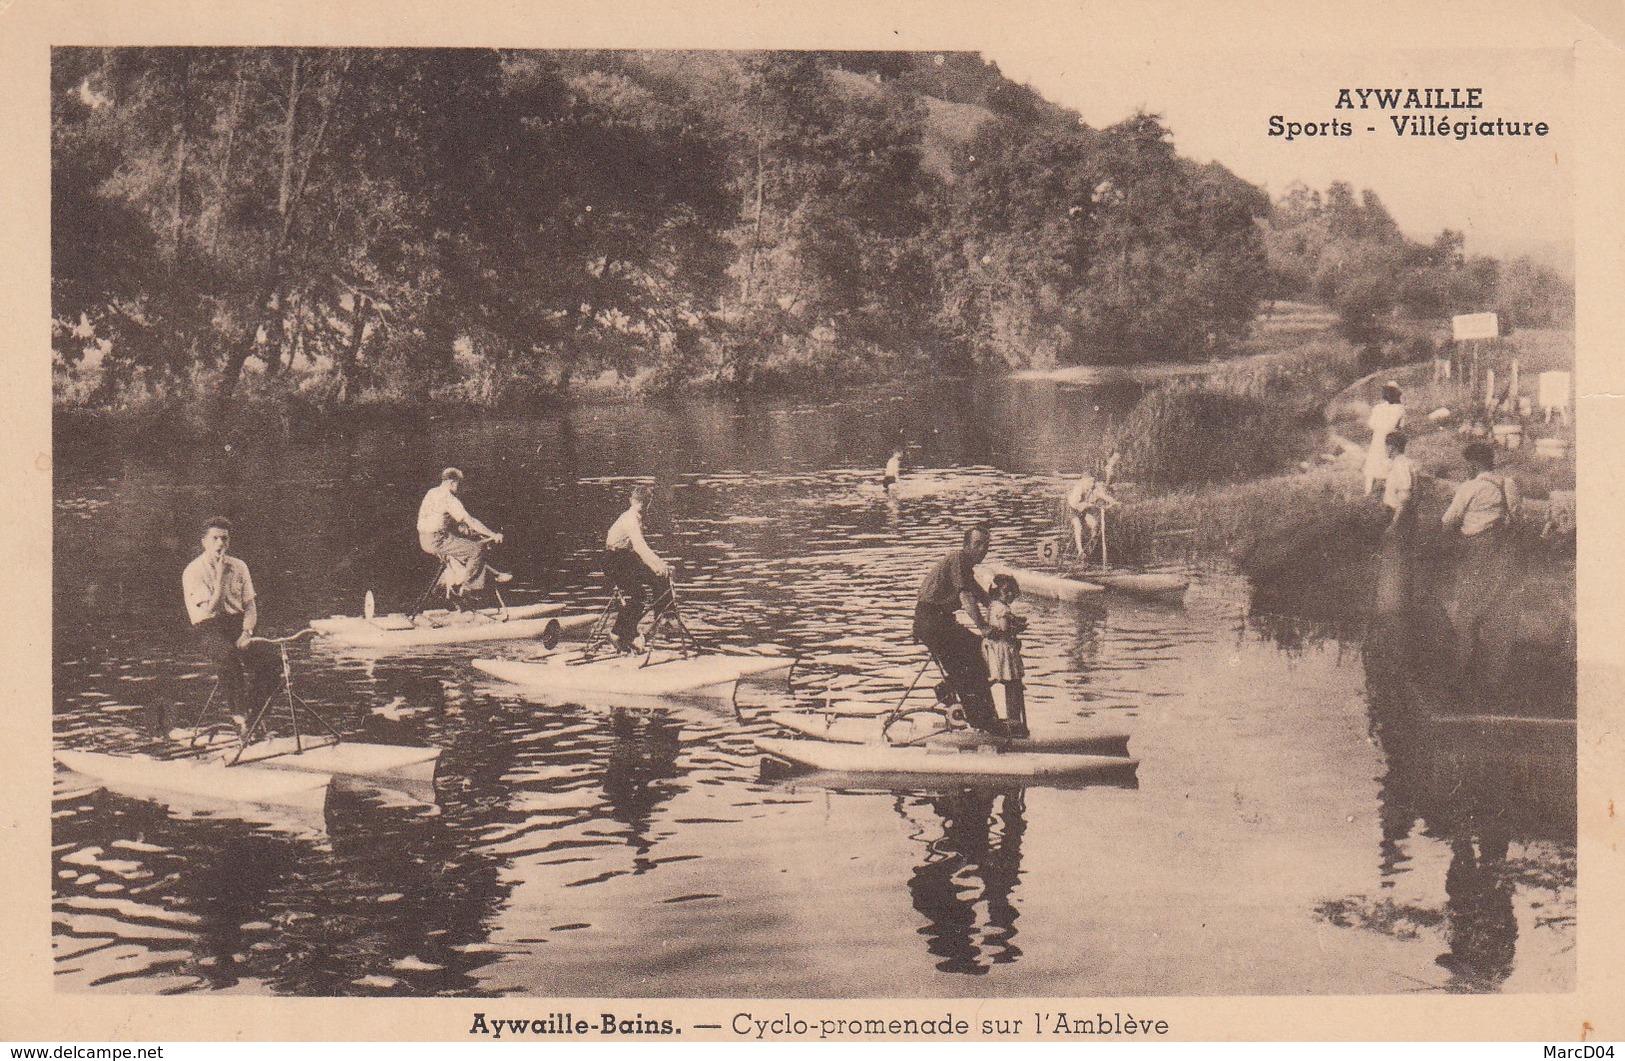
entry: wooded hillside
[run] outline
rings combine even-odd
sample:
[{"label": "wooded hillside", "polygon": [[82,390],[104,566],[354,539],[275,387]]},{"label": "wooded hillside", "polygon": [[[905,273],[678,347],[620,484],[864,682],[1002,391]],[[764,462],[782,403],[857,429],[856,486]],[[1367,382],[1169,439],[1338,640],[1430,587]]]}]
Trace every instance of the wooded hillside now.
[{"label": "wooded hillside", "polygon": [[1244,339],[1262,298],[1318,295],[1374,328],[1383,313],[1482,302],[1497,278],[1477,275],[1425,295],[1365,290],[1342,264],[1357,243],[1369,272],[1404,285],[1383,254],[1436,265],[1451,254],[1443,243],[1421,259],[1397,231],[1350,240],[1340,199],[1271,202],[1221,166],[1183,159],[1155,115],[1095,130],[969,53],[510,52],[483,50],[60,48],[53,55],[53,298],[59,390],[94,408],[133,393],[208,397],[223,409],[247,375],[298,387],[325,402],[435,397],[488,403],[560,395],[608,370],[649,390],[705,384],[745,388],[889,373],[948,373],[1101,361],[1162,360],[1220,355]]}]

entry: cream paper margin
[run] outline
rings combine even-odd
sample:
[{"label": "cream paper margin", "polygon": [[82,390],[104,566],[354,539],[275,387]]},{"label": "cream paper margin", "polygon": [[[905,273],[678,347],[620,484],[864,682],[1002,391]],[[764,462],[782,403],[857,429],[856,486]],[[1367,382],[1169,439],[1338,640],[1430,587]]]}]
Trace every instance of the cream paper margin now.
[{"label": "cream paper margin", "polygon": [[[519,1018],[554,1011],[598,1014],[598,1002],[560,999],[366,1000],[58,994],[53,991],[50,946],[51,486],[49,296],[49,50],[52,45],[260,44],[417,46],[958,49],[995,51],[1002,40],[1040,38],[1079,52],[1225,52],[1289,63],[1312,52],[1371,53],[1425,49],[1563,49],[1573,54],[1579,321],[1580,640],[1578,989],[1566,994],[1462,996],[1209,997],[1037,1000],[620,1000],[601,1008],[673,1020],[689,1030],[675,1042],[736,1038],[727,1030],[736,1012],[931,1019],[949,1011],[968,1020],[1064,1009],[1074,1015],[1121,1011],[1169,1021],[1171,1038],[1185,1040],[1625,1040],[1625,869],[1614,802],[1622,799],[1620,601],[1625,600],[1618,532],[1625,437],[1625,224],[1625,9],[1614,0],[1555,2],[1269,2],[985,0],[759,3],[748,0],[580,2],[268,0],[256,4],[200,0],[0,0],[0,254],[0,343],[5,383],[0,400],[0,528],[8,547],[0,603],[0,979],[0,1041],[443,1040],[468,1041],[472,1014]],[[1157,109],[1155,85],[1146,85],[1146,107]],[[695,1023],[721,1024],[721,1032],[695,1031]]]}]

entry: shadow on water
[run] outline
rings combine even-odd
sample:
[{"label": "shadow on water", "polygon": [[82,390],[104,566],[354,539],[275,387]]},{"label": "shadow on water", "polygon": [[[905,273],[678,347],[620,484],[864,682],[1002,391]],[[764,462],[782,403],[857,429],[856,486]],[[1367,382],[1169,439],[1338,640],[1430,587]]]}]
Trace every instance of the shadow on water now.
[{"label": "shadow on water", "polygon": [[925,847],[924,858],[909,878],[908,888],[914,908],[928,920],[920,930],[940,972],[984,976],[993,966],[1017,962],[1023,953],[1015,942],[1018,911],[1013,894],[1021,875],[1021,843],[1026,830],[1024,789],[1014,788],[1005,790],[971,789],[923,797],[899,797],[895,805],[898,814],[913,827],[911,838]]},{"label": "shadow on water", "polygon": [[[1480,723],[1479,714],[1572,718],[1572,656],[1556,653],[1552,685],[1489,702],[1457,696],[1427,663],[1447,622],[1411,589],[1383,589],[1367,557],[1332,577],[1300,570],[1250,596],[1245,578],[1204,573],[1179,609],[1103,594],[1077,608],[1024,596],[1029,715],[1050,725],[1130,731],[1143,778],[1131,792],[965,779],[810,777],[768,786],[749,723],[695,704],[643,710],[533,702],[478,678],[464,649],[393,655],[300,648],[298,681],[348,737],[442,748],[432,807],[377,790],[336,789],[314,825],[168,810],[61,783],[53,810],[55,950],[59,989],[294,994],[779,997],[977,992],[990,995],[1389,991],[1406,976],[1456,990],[1555,990],[1573,978],[1573,739],[1540,723]],[[356,612],[369,589],[382,609],[410,606],[428,577],[412,525],[422,492],[447,464],[466,470],[468,507],[509,535],[514,602],[553,598],[596,608],[603,530],[624,506],[629,477],[659,481],[651,541],[680,564],[687,615],[702,636],[796,652],[798,688],[882,710],[895,703],[923,663],[908,627],[922,567],[951,547],[966,520],[995,521],[994,558],[1030,566],[1036,538],[1053,533],[1058,471],[1074,472],[1117,403],[1098,389],[1026,384],[798,402],[700,402],[435,421],[394,418],[316,437],[243,438],[231,453],[66,440],[56,457],[52,734],[61,747],[127,753],[148,748],[147,723],[209,691],[178,597],[178,572],[197,550],[195,519],[224,508],[261,597],[261,629],[283,633],[314,616]],[[1378,599],[1398,595],[1416,624],[1394,644],[1364,638]],[[1351,933],[1334,949],[1326,920],[1416,942],[1380,955]],[[902,486],[883,492],[875,472],[900,435],[908,446]],[[1095,836],[1117,840],[1094,876],[1070,854]],[[1252,889],[1268,888],[1274,922],[1260,928]],[[1120,933],[1141,930],[1147,945],[1119,954]],[[1282,871],[1265,882],[1245,870],[1262,858]],[[1092,949],[1113,961],[1085,970],[1074,958]]]},{"label": "shadow on water", "polygon": [[663,714],[638,712],[616,707],[608,716],[608,730],[613,742],[607,752],[602,787],[609,817],[625,826],[627,843],[637,855],[634,872],[643,872],[655,866],[647,858],[654,846],[652,826],[655,811],[674,794],[660,783],[678,777],[677,760],[680,749],[680,723]]},{"label": "shadow on water", "polygon": [[[159,980],[163,994],[257,983],[299,994],[453,993],[473,987],[467,971],[490,958],[458,951],[485,938],[482,921],[504,898],[490,859],[466,853],[433,807],[387,792],[336,787],[329,794],[322,830],[302,823],[280,828],[225,818],[176,815],[163,805],[99,791],[57,822],[58,878],[87,867],[59,907],[70,911],[116,909],[131,927],[114,926],[103,917],[57,917],[58,975],[74,973],[81,940],[109,939],[103,946],[138,946],[143,960],[124,962],[124,970],[87,980],[92,988],[131,978]],[[142,912],[170,928],[141,927]]]},{"label": "shadow on water", "polygon": [[1524,683],[1486,693],[1449,667],[1448,619],[1437,606],[1438,597],[1408,551],[1391,547],[1380,554],[1372,613],[1363,652],[1371,736],[1383,752],[1385,768],[1379,782],[1381,888],[1393,890],[1400,876],[1417,869],[1408,851],[1411,838],[1420,835],[1449,844],[1443,907],[1358,896],[1321,904],[1318,914],[1332,924],[1358,927],[1400,939],[1417,939],[1430,930],[1441,935],[1446,949],[1434,961],[1450,975],[1442,989],[1454,992],[1496,991],[1515,970],[1520,927],[1519,899],[1533,910],[1528,923],[1536,930],[1573,927],[1572,908],[1534,898],[1575,884],[1576,752],[1572,707],[1560,678],[1545,686]]},{"label": "shadow on water", "polygon": [[1444,696],[1473,701],[1476,709],[1490,704],[1520,712],[1573,719],[1576,699],[1575,632],[1575,572],[1572,560],[1526,537],[1514,539],[1510,574],[1479,626],[1480,648],[1467,689],[1450,671],[1457,644],[1452,619],[1463,558],[1460,540],[1434,533],[1416,533],[1404,542],[1384,538],[1376,525],[1348,528],[1351,536],[1307,549],[1292,562],[1255,577],[1249,624],[1289,653],[1328,639],[1364,644],[1407,668],[1415,678]]}]

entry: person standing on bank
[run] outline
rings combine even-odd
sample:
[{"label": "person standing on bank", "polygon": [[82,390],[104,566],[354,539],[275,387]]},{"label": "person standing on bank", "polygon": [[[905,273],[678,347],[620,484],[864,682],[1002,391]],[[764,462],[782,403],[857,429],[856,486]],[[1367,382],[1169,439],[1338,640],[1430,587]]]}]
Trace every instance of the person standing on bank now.
[{"label": "person standing on bank", "polygon": [[671,567],[648,546],[643,532],[642,513],[653,496],[653,487],[638,484],[631,492],[628,508],[614,521],[606,535],[604,569],[611,584],[624,598],[612,629],[612,636],[617,650],[624,653],[634,651],[638,625],[647,610],[651,591],[657,591],[656,602],[669,593]]},{"label": "person standing on bank", "polygon": [[1383,497],[1383,503],[1390,517],[1384,529],[1385,537],[1399,541],[1409,541],[1415,526],[1417,477],[1417,465],[1406,453],[1408,438],[1403,432],[1395,431],[1388,434],[1385,441],[1388,459],[1388,464]]},{"label": "person standing on bank", "polygon": [[204,524],[200,553],[182,572],[182,591],[190,620],[203,651],[215,671],[219,690],[227,711],[240,730],[246,726],[246,716],[256,704],[255,697],[263,687],[265,676],[251,664],[244,652],[254,634],[258,617],[255,591],[247,564],[237,557],[228,555],[232,525],[226,517],[212,517]]},{"label": "person standing on bank", "polygon": [[[980,646],[990,628],[985,613],[990,598],[974,578],[974,566],[986,556],[992,533],[985,523],[966,529],[962,547],[945,553],[926,573],[919,590],[912,630],[915,639],[925,646],[942,667],[948,683],[957,696],[971,727],[996,735],[1004,732],[993,705],[989,672]],[[958,622],[954,613],[962,607],[975,626],[975,635]]]},{"label": "person standing on bank", "polygon": [[420,548],[444,563],[443,581],[448,594],[482,590],[488,573],[497,584],[511,581],[511,574],[498,571],[487,564],[485,554],[489,544],[502,542],[504,536],[491,530],[467,511],[457,496],[464,475],[458,468],[445,468],[441,474],[441,482],[426,493],[420,505],[417,521]]},{"label": "person standing on bank", "polygon": [[1386,480],[1388,465],[1387,436],[1404,426],[1404,410],[1400,388],[1395,381],[1390,380],[1384,384],[1379,401],[1373,408],[1367,423],[1372,435],[1364,467],[1365,495],[1371,495],[1376,483]]},{"label": "person standing on bank", "polygon": [[1401,432],[1390,432],[1386,439],[1389,462],[1382,500],[1387,517],[1381,535],[1373,600],[1373,618],[1380,624],[1385,622],[1394,633],[1376,636],[1403,637],[1405,617],[1410,609],[1412,593],[1413,544],[1416,526],[1416,513],[1419,502],[1419,469],[1406,453],[1408,438]]},{"label": "person standing on bank", "polygon": [[1459,574],[1453,619],[1457,637],[1457,663],[1464,671],[1473,664],[1478,653],[1479,630],[1494,608],[1502,602],[1512,580],[1514,558],[1509,528],[1521,510],[1521,495],[1514,479],[1494,473],[1495,449],[1487,443],[1475,442],[1464,447],[1464,458],[1474,476],[1459,487],[1441,520],[1446,528],[1458,529],[1467,546]]}]

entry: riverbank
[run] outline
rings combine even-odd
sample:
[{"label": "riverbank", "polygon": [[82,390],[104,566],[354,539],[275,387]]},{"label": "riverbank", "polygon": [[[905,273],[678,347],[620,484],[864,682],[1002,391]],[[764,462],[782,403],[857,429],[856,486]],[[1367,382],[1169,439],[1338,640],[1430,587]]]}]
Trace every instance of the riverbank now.
[{"label": "riverbank", "polygon": [[1028,369],[1011,373],[1016,379],[1039,380],[1079,385],[1097,385],[1121,382],[1155,383],[1181,378],[1206,377],[1224,373],[1267,371],[1273,363],[1293,357],[1306,343],[1329,334],[1337,321],[1336,314],[1327,307],[1313,303],[1283,301],[1269,304],[1253,321],[1252,336],[1232,356],[1212,361],[1156,361],[1132,364],[1073,365],[1047,369]]},{"label": "riverbank", "polygon": [[476,364],[456,361],[440,383],[410,392],[381,384],[352,399],[340,399],[340,382],[330,364],[270,373],[253,361],[246,367],[229,403],[229,415],[220,416],[215,377],[197,370],[184,379],[126,380],[111,393],[99,359],[87,358],[68,371],[59,364],[53,380],[53,413],[58,436],[105,430],[126,436],[170,433],[182,438],[273,432],[288,436],[300,431],[387,421],[403,416],[454,417],[522,414],[575,407],[602,407],[699,399],[743,401],[815,397],[862,387],[908,388],[946,378],[1040,381],[1097,386],[1148,386],[1186,379],[1228,377],[1246,391],[1300,378],[1342,357],[1326,358],[1323,345],[1334,317],[1323,306],[1285,302],[1273,305],[1254,321],[1253,336],[1224,357],[1209,361],[1152,361],[1067,367],[1050,371],[985,371],[983,375],[958,377],[923,368],[903,357],[853,357],[842,361],[836,374],[766,374],[746,388],[710,376],[677,381],[652,369],[629,375],[610,370],[572,379],[567,387],[532,387],[520,393],[498,384]]},{"label": "riverbank", "polygon": [[[1411,612],[1423,618],[1423,634],[1410,641],[1419,658],[1438,657],[1461,542],[1442,529],[1441,517],[1461,477],[1461,391],[1435,392],[1427,385],[1431,364],[1383,370],[1343,389],[1326,404],[1325,449],[1307,457],[1296,471],[1237,482],[1128,497],[1112,529],[1113,556],[1145,563],[1181,558],[1223,565],[1247,574],[1258,588],[1254,607],[1339,624],[1365,624],[1373,615],[1380,575],[1386,511],[1377,496],[1364,496],[1361,468],[1365,448],[1349,439],[1369,411],[1367,392],[1393,377],[1406,387],[1414,456],[1423,471],[1418,514],[1418,533],[1407,558],[1417,573],[1409,582]],[[1567,669],[1571,685],[1575,640],[1575,594],[1572,525],[1547,526],[1555,491],[1560,515],[1574,481],[1572,444],[1563,458],[1540,457],[1530,442],[1515,451],[1497,451],[1529,500],[1513,534],[1519,572],[1487,634],[1520,669],[1533,672]],[[1529,373],[1573,364],[1571,333],[1530,333],[1508,349],[1517,352]],[[1426,414],[1449,396],[1456,406],[1449,420],[1429,421]],[[1572,425],[1558,422],[1529,430],[1572,440]]]},{"label": "riverbank", "polygon": [[[1498,341],[1492,355],[1484,355],[1481,370],[1495,369],[1499,373],[1498,396],[1505,407],[1512,361],[1518,362],[1520,394],[1532,405],[1527,415],[1504,409],[1493,415],[1482,414],[1483,386],[1472,388],[1458,375],[1448,380],[1435,379],[1435,367],[1428,362],[1372,374],[1349,386],[1328,404],[1325,417],[1336,437],[1363,447],[1370,437],[1365,421],[1384,381],[1392,380],[1401,386],[1407,413],[1404,430],[1411,441],[1407,453],[1432,477],[1450,480],[1461,477],[1461,446],[1472,438],[1492,435],[1495,424],[1518,428],[1518,448],[1498,448],[1498,466],[1516,478],[1525,498],[1547,499],[1553,490],[1573,491],[1575,487],[1575,435],[1571,415],[1544,417],[1536,402],[1539,373],[1554,371],[1573,373],[1576,340],[1571,330],[1527,330]],[[1559,442],[1561,453],[1550,456],[1541,454],[1540,440]]]}]

